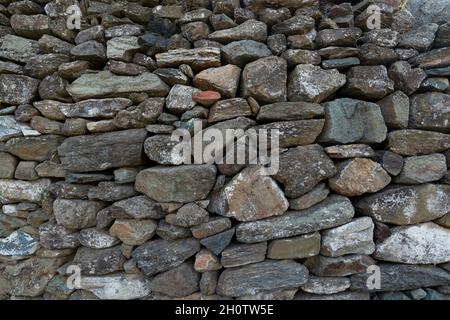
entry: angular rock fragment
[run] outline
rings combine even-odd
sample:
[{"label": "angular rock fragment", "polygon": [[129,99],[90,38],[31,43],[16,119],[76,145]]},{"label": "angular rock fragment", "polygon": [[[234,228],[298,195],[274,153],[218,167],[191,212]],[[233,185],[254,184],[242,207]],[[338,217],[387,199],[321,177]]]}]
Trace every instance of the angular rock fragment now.
[{"label": "angular rock fragment", "polygon": [[402,48],[410,48],[415,49],[419,51],[424,51],[428,49],[431,45],[435,39],[435,35],[439,27],[437,24],[432,23],[426,24],[412,30],[402,35],[398,46]]},{"label": "angular rock fragment", "polygon": [[437,131],[448,133],[450,132],[450,113],[449,109],[450,103],[450,95],[434,92],[415,95],[411,98],[409,128]]},{"label": "angular rock fragment", "polygon": [[160,205],[156,203],[152,200],[145,196],[136,196],[123,200],[113,203],[111,209],[113,217],[120,218],[149,219],[158,219],[162,218],[165,214],[161,209]]},{"label": "angular rock fragment", "polygon": [[115,246],[115,247],[103,249],[94,249],[85,247],[81,247],[78,249],[73,261],[72,264],[77,266],[81,269],[81,273],[85,275],[104,275],[118,271],[122,270],[123,265],[125,258],[122,254],[120,246]]},{"label": "angular rock fragment", "polygon": [[353,97],[364,99],[380,99],[384,97],[388,94],[394,91],[394,83],[388,76],[387,70],[385,66],[358,66],[356,67],[352,67],[347,74],[347,83],[344,92]]},{"label": "angular rock fragment", "polygon": [[230,119],[240,117],[251,116],[252,112],[251,108],[245,99],[241,98],[236,98],[232,99],[229,99],[216,102],[210,109],[208,117],[208,122],[213,123]]},{"label": "angular rock fragment", "polygon": [[10,203],[25,202],[40,203],[43,199],[45,193],[49,187],[51,183],[51,181],[47,179],[42,179],[34,181],[26,181],[7,179],[0,179],[0,203],[5,204]]},{"label": "angular rock fragment", "polygon": [[27,76],[21,75],[14,75],[2,74],[0,77],[0,103],[12,104],[13,105],[26,104],[37,98],[38,92],[39,80]]},{"label": "angular rock fragment", "polygon": [[39,227],[39,231],[40,245],[45,248],[53,250],[62,249],[77,248],[79,245],[79,232],[75,230],[69,229],[57,224],[47,223],[49,224],[44,224]]},{"label": "angular rock fragment", "polygon": [[87,228],[95,226],[96,222],[96,213],[104,207],[103,203],[95,201],[81,200],[78,199],[74,200],[62,199],[58,199],[54,201],[53,206],[54,214],[58,224],[63,226],[69,229],[80,229]]},{"label": "angular rock fragment", "polygon": [[324,149],[328,156],[335,159],[358,158],[367,158],[375,156],[375,152],[370,146],[362,144],[354,144],[350,145],[339,145],[327,147]]},{"label": "angular rock fragment", "polygon": [[308,272],[306,268],[302,265],[293,261],[287,260],[285,261],[266,261],[237,268],[225,270],[219,277],[217,288],[217,293],[224,296],[235,297],[257,293],[263,291],[282,289],[295,288],[300,286],[307,282]]},{"label": "angular rock fragment", "polygon": [[414,156],[405,158],[403,168],[399,175],[394,179],[394,182],[402,184],[420,184],[439,180],[444,177],[447,172],[447,168],[444,154],[429,154],[431,155],[419,156]]},{"label": "angular rock fragment", "polygon": [[211,218],[209,221],[199,225],[192,228],[191,229],[192,233],[195,238],[200,239],[208,237],[221,232],[230,228],[231,228],[231,220],[228,218]]},{"label": "angular rock fragment", "polygon": [[[0,141],[6,141],[10,139],[11,138],[18,137],[22,136],[22,130],[20,125],[13,116],[0,116]],[[6,160],[5,158],[5,162],[6,164]],[[12,157],[11,154],[10,157]]]},{"label": "angular rock fragment", "polygon": [[150,239],[154,236],[156,232],[157,224],[152,220],[116,219],[114,223],[109,230],[110,235],[119,239],[124,243],[132,246],[137,245],[141,245]]},{"label": "angular rock fragment", "polygon": [[252,40],[241,40],[232,42],[226,45],[221,48],[222,55],[225,62],[239,67],[244,68],[246,64],[264,57],[271,56],[272,54],[265,44]]},{"label": "angular rock fragment", "polygon": [[38,247],[38,241],[27,233],[20,231],[16,231],[12,233],[7,237],[0,240],[0,256],[7,256],[14,257],[27,256],[31,255],[37,251]]},{"label": "angular rock fragment", "polygon": [[265,242],[254,244],[233,244],[228,247],[222,252],[221,257],[221,263],[223,267],[228,268],[240,266],[259,262],[264,261],[267,249],[267,243]]},{"label": "angular rock fragment", "polygon": [[201,244],[207,248],[212,252],[217,255],[219,255],[230,243],[235,233],[235,228],[219,233],[213,235],[202,239],[200,241]]},{"label": "angular rock fragment", "polygon": [[410,101],[407,95],[400,91],[396,91],[377,102],[380,107],[385,123],[388,128],[397,129],[404,129],[408,127],[409,116],[410,110]]},{"label": "angular rock fragment", "polygon": [[39,51],[39,46],[37,41],[24,38],[11,34],[7,34],[2,37],[0,43],[0,57],[9,60],[16,62],[27,63],[29,59],[37,55]]},{"label": "angular rock fragment", "polygon": [[192,264],[188,263],[184,263],[171,270],[161,273],[157,275],[151,280],[150,287],[152,291],[156,292],[161,293],[170,297],[183,297],[198,291],[199,287],[200,276],[193,268]]},{"label": "angular rock fragment", "polygon": [[399,130],[388,133],[388,149],[396,153],[403,155],[424,155],[444,151],[450,147],[450,135],[436,132],[412,129],[407,129],[403,130]]},{"label": "angular rock fragment", "polygon": [[225,66],[216,68],[210,68],[202,71],[195,76],[193,80],[194,85],[198,88],[202,90],[212,90],[216,91],[220,93],[222,97],[227,98],[235,98],[238,88],[241,70],[240,68],[234,65],[230,64]]},{"label": "angular rock fragment", "polygon": [[267,258],[272,259],[300,259],[318,255],[320,251],[321,241],[321,236],[319,232],[313,232],[315,233],[307,234],[295,237],[275,240],[271,241],[268,247]]},{"label": "angular rock fragment", "polygon": [[305,210],[289,212],[279,217],[274,217],[258,221],[242,223],[238,225],[236,232],[238,242],[251,243],[273,239],[277,239],[304,234],[341,225],[350,221],[354,214],[354,209],[347,197],[333,195],[317,205]]},{"label": "angular rock fragment", "polygon": [[208,35],[208,39],[211,40],[226,44],[234,41],[243,40],[253,40],[261,42],[265,42],[267,38],[267,27],[265,23],[251,19],[233,28],[216,31]]},{"label": "angular rock fragment", "polygon": [[316,41],[318,46],[322,48],[333,46],[350,47],[356,47],[356,43],[362,33],[361,29],[357,28],[340,28],[338,29],[327,29],[319,31]]},{"label": "angular rock fragment", "polygon": [[425,71],[419,68],[412,69],[409,63],[405,61],[397,61],[390,66],[388,73],[390,78],[394,81],[395,89],[403,91],[405,94],[410,95],[419,89],[422,83],[427,77]]},{"label": "angular rock fragment", "polygon": [[175,240],[169,241],[160,239],[147,242],[134,250],[132,256],[137,265],[145,275],[149,276],[169,270],[182,264],[185,260],[194,255],[200,250],[200,244],[197,239],[190,238],[188,239]]},{"label": "angular rock fragment", "polygon": [[445,185],[426,184],[414,186],[403,186],[395,185],[373,195],[366,196],[359,199],[355,202],[355,207],[359,212],[372,217],[381,222],[399,225],[410,224],[415,224],[430,221],[442,217],[445,213],[449,211],[450,201],[449,193],[450,187]]},{"label": "angular rock fragment", "polygon": [[318,276],[325,276],[323,277],[336,276],[340,277],[361,273],[366,273],[368,267],[374,265],[375,261],[369,256],[355,254],[338,257],[326,257],[319,255],[311,257],[306,260],[305,265],[310,271],[312,273]]},{"label": "angular rock fragment", "polygon": [[317,66],[307,64],[305,65],[299,65],[289,74],[288,91],[288,99],[291,101],[301,101],[319,103],[327,99],[331,96],[343,86],[346,84],[346,77],[335,69],[329,70],[325,70]]},{"label": "angular rock fragment", "polygon": [[186,49],[169,50],[168,52],[156,54],[156,59],[158,67],[162,68],[171,67],[176,67],[182,64],[187,64],[191,66],[196,70],[201,70],[212,67],[217,67],[221,66],[220,49],[217,48],[208,47],[204,48]]},{"label": "angular rock fragment", "polygon": [[344,277],[320,277],[310,276],[307,283],[301,286],[301,289],[306,292],[309,293],[321,295],[329,295],[337,293],[344,291],[349,288],[351,284],[349,279]]},{"label": "angular rock fragment", "polygon": [[[185,203],[203,199],[207,195],[214,185],[216,176],[216,169],[214,165],[182,165],[184,166],[172,167],[157,166],[141,171],[136,177],[135,189],[145,194],[150,198],[159,202],[176,202]],[[183,186],[181,190],[179,186]]]},{"label": "angular rock fragment", "polygon": [[61,104],[60,107],[61,112],[68,118],[112,118],[120,111],[128,107],[132,104],[132,100],[121,98],[113,98],[109,99],[93,99],[87,100],[74,104]]},{"label": "angular rock fragment", "polygon": [[91,228],[87,229],[80,230],[79,236],[79,240],[81,245],[89,248],[97,249],[101,249],[108,248],[112,247],[120,242],[116,237],[110,235],[107,231],[95,228]]},{"label": "angular rock fragment", "polygon": [[272,104],[268,104],[261,106],[257,116],[257,120],[263,122],[280,121],[301,120],[322,117],[324,114],[324,108],[320,104],[304,102],[281,102]]}]

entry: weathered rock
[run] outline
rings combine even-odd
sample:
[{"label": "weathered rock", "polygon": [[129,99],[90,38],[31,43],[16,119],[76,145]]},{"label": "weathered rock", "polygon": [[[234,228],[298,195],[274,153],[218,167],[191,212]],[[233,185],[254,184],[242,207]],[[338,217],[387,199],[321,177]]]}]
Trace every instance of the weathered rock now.
[{"label": "weathered rock", "polygon": [[101,181],[96,188],[95,186],[89,190],[88,197],[91,200],[98,200],[111,202],[116,201],[135,196],[137,195],[137,192],[134,190],[133,185],[127,184],[129,185],[119,185],[114,182],[106,181]]},{"label": "weathered rock", "polygon": [[171,224],[182,227],[190,227],[198,225],[207,222],[209,218],[209,215],[207,211],[194,203],[190,203],[183,206],[178,210],[176,214],[170,214],[165,217],[166,221]]},{"label": "weathered rock", "polygon": [[333,227],[349,222],[354,215],[354,211],[353,207],[348,199],[344,197],[334,195],[325,200],[317,205],[305,210],[289,212],[279,217],[275,217],[258,221],[243,223],[237,226],[237,240],[241,242],[250,243],[293,236],[310,233],[316,231]]},{"label": "weathered rock", "polygon": [[9,60],[16,62],[27,63],[29,59],[37,55],[39,51],[39,46],[37,41],[24,38],[16,36],[17,35],[7,34],[2,37],[0,43],[0,57]]},{"label": "weathered rock", "polygon": [[346,276],[354,274],[363,273],[367,272],[367,268],[375,264],[375,262],[370,256],[360,255],[355,255],[349,255],[338,257],[326,257],[319,255],[311,257],[306,260],[305,265],[312,273],[318,276],[323,276],[327,277],[332,276],[340,276],[338,277]]},{"label": "weathered rock", "polygon": [[128,107],[132,104],[132,100],[121,98],[111,98],[109,99],[93,99],[87,100],[73,104],[61,104],[60,107],[61,112],[68,118],[75,118],[79,117],[84,118],[113,118],[120,111]]},{"label": "weathered rock", "polygon": [[435,38],[435,35],[439,27],[439,25],[432,23],[426,24],[413,29],[402,35],[398,46],[402,48],[410,48],[415,49],[419,51],[424,51],[428,49],[432,44]]},{"label": "weathered rock", "polygon": [[355,219],[351,222],[345,225],[331,229],[322,232],[322,245],[320,253],[325,256],[335,257],[347,254],[364,254],[369,255],[373,253],[375,249],[375,245],[373,241],[373,235],[374,225],[371,218],[364,217]]},{"label": "weathered rock", "polygon": [[202,239],[200,241],[201,244],[207,248],[212,252],[217,255],[219,255],[230,243],[235,233],[235,228],[219,233],[213,235]]},{"label": "weathered rock", "polygon": [[450,231],[433,223],[429,222],[417,225],[396,227],[391,229],[391,235],[387,238],[377,244],[374,256],[377,259],[386,261],[413,264],[436,264],[446,262],[450,260]]},{"label": "weathered rock", "polygon": [[308,272],[306,268],[302,265],[293,261],[287,260],[285,261],[266,261],[237,268],[225,270],[219,277],[217,288],[217,293],[221,295],[234,297],[258,293],[258,292],[272,290],[294,288],[299,287],[307,282]]},{"label": "weathered rock", "polygon": [[289,67],[293,67],[299,64],[306,64],[319,65],[321,62],[321,58],[320,54],[315,51],[298,49],[289,49],[287,50],[281,54],[281,57],[287,60],[288,64]]},{"label": "weathered rock", "polygon": [[380,99],[384,97],[388,94],[394,91],[394,83],[388,76],[387,70],[385,66],[358,66],[356,67],[352,67],[347,74],[347,83],[344,92],[355,98],[370,99]]},{"label": "weathered rock", "polygon": [[100,299],[109,300],[129,300],[142,298],[148,296],[151,292],[149,280],[139,275],[133,275],[118,273],[120,274],[108,275],[99,277],[89,276],[82,277],[81,286],[82,290],[87,290],[91,292]]},{"label": "weathered rock", "polygon": [[49,54],[43,54],[31,57],[27,63],[24,68],[24,72],[29,76],[35,78],[42,79],[58,71],[59,66],[64,63],[69,63],[70,59],[68,55],[60,54],[55,54],[51,53]]},{"label": "weathered rock", "polygon": [[180,239],[187,238],[191,236],[191,231],[190,233],[189,229],[176,226],[170,224],[163,220],[160,220],[159,224],[158,225],[158,229],[156,230],[156,234],[160,237],[165,240],[175,240]]},{"label": "weathered rock", "polygon": [[199,285],[199,288],[202,294],[209,295],[211,295],[215,293],[217,284],[218,276],[216,271],[208,271],[203,273],[202,273]]},{"label": "weathered rock", "polygon": [[295,295],[295,300],[309,300],[314,301],[333,300],[344,301],[342,300],[355,301],[361,301],[370,300],[370,294],[361,292],[353,292],[347,290],[347,291],[326,295],[322,295],[306,293],[299,293]]},{"label": "weathered rock", "polygon": [[319,104],[304,102],[282,102],[271,104],[263,105],[260,109],[257,116],[257,120],[262,122],[298,120],[310,119],[313,118],[320,117],[324,115],[324,108]]},{"label": "weathered rock", "polygon": [[252,112],[251,108],[245,99],[241,98],[233,98],[235,99],[230,99],[219,101],[212,106],[209,113],[208,118],[208,123],[213,123],[230,119],[240,117],[251,116]]},{"label": "weathered rock", "polygon": [[69,229],[80,229],[87,228],[95,226],[96,222],[96,215],[98,211],[104,207],[104,206],[101,202],[84,200],[78,200],[58,199],[54,201],[53,206],[54,214],[58,224],[63,226]]},{"label": "weathered rock", "polygon": [[39,179],[39,175],[38,177],[36,170],[35,172],[35,168],[38,163],[35,161],[20,161],[18,165],[15,172],[14,178],[20,180],[30,181]]},{"label": "weathered rock", "polygon": [[393,49],[379,46],[372,44],[368,43],[361,46],[360,49],[359,56],[360,60],[363,65],[374,65],[374,66],[378,65],[394,63],[400,59],[400,53]]},{"label": "weathered rock", "polygon": [[372,291],[398,291],[415,289],[423,287],[430,287],[442,285],[448,285],[450,282],[450,277],[449,273],[438,267],[432,266],[424,266],[385,263],[377,265],[380,267],[381,285],[379,289],[373,288],[369,289],[367,285],[368,281],[370,284],[370,273],[363,273],[351,276],[351,289],[365,292]]},{"label": "weathered rock", "polygon": [[46,179],[42,179],[34,181],[24,181],[8,179],[0,179],[0,203],[5,204],[9,203],[24,202],[40,203],[43,198],[45,193],[50,185],[50,180]]},{"label": "weathered rock", "polygon": [[198,291],[199,287],[200,276],[193,268],[192,264],[188,263],[183,263],[173,269],[159,274],[154,277],[151,281],[150,286],[152,291],[160,293],[172,297],[183,297]]},{"label": "weathered rock", "polygon": [[200,90],[193,87],[182,85],[176,84],[178,85],[173,86],[167,98],[166,104],[166,108],[173,113],[178,115],[183,113],[193,108],[196,103],[192,100],[192,96],[194,92],[199,92]]},{"label": "weathered rock", "polygon": [[204,91],[202,92],[194,92],[192,95],[192,100],[206,107],[208,107],[219,101],[221,98],[221,94],[215,91]]},{"label": "weathered rock", "polygon": [[7,115],[5,116],[0,116],[0,141],[6,141],[10,139],[11,138],[18,137],[22,136],[22,130],[20,124],[15,120],[14,116],[11,116]]},{"label": "weathered rock", "polygon": [[97,249],[101,249],[108,248],[112,247],[120,242],[118,239],[110,235],[107,231],[95,228],[91,228],[87,229],[80,230],[79,236],[79,240],[81,245],[89,248]]},{"label": "weathered rock", "polygon": [[71,84],[66,89],[75,100],[81,100],[93,98],[113,97],[122,96],[136,92],[144,92],[152,96],[164,96],[169,92],[169,88],[157,75],[150,73],[144,73],[138,76],[117,76],[108,71],[102,71],[95,74],[83,74]]},{"label": "weathered rock", "polygon": [[314,233],[302,235],[297,237],[275,240],[271,241],[268,247],[267,258],[272,259],[300,259],[318,255],[320,250],[321,241],[321,237],[319,232],[314,232]]},{"label": "weathered rock", "polygon": [[380,190],[387,186],[391,181],[391,179],[387,172],[381,167],[381,165],[369,159],[361,158],[355,158],[357,159],[348,160],[343,162],[338,165],[337,174],[330,179],[329,182],[330,188],[337,193],[347,196],[358,196],[367,193],[372,193]]},{"label": "weathered rock", "polygon": [[116,37],[111,39],[107,41],[106,45],[107,45],[106,55],[108,59],[113,59],[120,60],[128,62],[131,62],[135,53],[140,49],[138,42],[138,38],[134,36],[122,36],[120,37]]},{"label": "weathered rock", "polygon": [[198,240],[191,238],[187,239],[175,240],[169,241],[160,239],[147,242],[134,250],[132,255],[134,260],[143,273],[149,276],[172,269],[182,264],[185,260],[194,255],[201,249]]},{"label": "weathered rock", "polygon": [[389,145],[388,148],[392,151],[404,155],[424,155],[444,151],[450,147],[450,135],[436,132],[411,129],[392,131],[388,136]]},{"label": "weathered rock", "polygon": [[404,161],[403,157],[395,153],[388,151],[378,151],[377,150],[376,155],[374,160],[381,164],[384,169],[390,174],[394,176],[397,176],[401,171],[403,167]]},{"label": "weathered rock", "polygon": [[109,230],[110,235],[119,239],[124,243],[131,246],[136,245],[141,245],[150,239],[154,236],[156,232],[157,224],[152,220],[141,220],[129,219],[125,220],[121,219],[116,219],[114,223]]},{"label": "weathered rock", "polygon": [[300,65],[296,66],[289,76],[288,89],[288,99],[291,101],[302,101],[319,103],[330,97],[346,83],[345,75],[339,73],[336,69],[328,70],[324,70],[318,66],[308,65]]},{"label": "weathered rock", "polygon": [[219,67],[221,64],[220,48],[205,47],[207,48],[183,49],[171,50],[164,53],[160,53],[156,54],[156,59],[158,67],[162,68],[171,67],[177,67],[183,64],[187,64],[191,66],[196,70],[201,70],[212,67]]},{"label": "weathered rock", "polygon": [[410,110],[410,102],[408,96],[401,91],[396,91],[389,95],[380,101],[377,102],[381,109],[382,114],[386,124],[389,128],[396,129],[404,129],[408,127],[409,114]]},{"label": "weathered rock", "polygon": [[209,221],[194,227],[191,230],[194,237],[200,239],[208,237],[221,232],[230,228],[231,228],[231,220],[228,218],[211,218]]},{"label": "weathered rock", "polygon": [[442,217],[445,213],[449,211],[450,201],[449,193],[450,187],[445,185],[426,184],[415,186],[394,186],[373,195],[363,197],[355,202],[355,207],[362,213],[370,216],[381,222],[399,225],[410,224],[415,224],[430,221]]},{"label": "weathered rock", "polygon": [[287,36],[292,35],[304,34],[308,32],[315,27],[315,20],[311,17],[303,15],[297,15],[291,18],[290,18],[272,26],[273,33],[279,33],[287,35]]},{"label": "weathered rock", "polygon": [[317,45],[322,48],[333,46],[350,47],[356,47],[356,41],[360,38],[362,31],[358,28],[340,28],[338,29],[327,29],[319,31],[316,41]]},{"label": "weathered rock", "polygon": [[0,77],[0,103],[12,104],[14,105],[25,104],[29,103],[37,97],[38,92],[39,80],[26,76],[20,75],[16,75],[2,74]]},{"label": "weathered rock", "polygon": [[411,99],[409,127],[411,128],[428,130],[439,131],[449,133],[450,129],[449,125],[450,121],[450,111],[447,109],[450,104],[450,95],[434,92],[414,95]]},{"label": "weathered rock", "polygon": [[259,262],[264,261],[267,249],[267,243],[265,242],[254,244],[233,244],[224,250],[221,255],[221,263],[223,267],[228,268],[240,266]]},{"label": "weathered rock", "polygon": [[313,189],[319,182],[332,176],[336,173],[336,169],[332,161],[328,157],[319,145],[310,145],[293,148],[280,155],[279,164],[279,172],[273,177],[279,182],[283,184],[286,196],[292,198],[298,197]]},{"label": "weathered rock", "polygon": [[310,276],[307,283],[301,286],[302,290],[309,293],[321,295],[328,295],[338,293],[344,291],[349,288],[351,284],[349,279],[344,277],[320,277]]},{"label": "weathered rock", "polygon": [[221,50],[224,61],[227,63],[235,65],[241,68],[244,68],[246,64],[259,59],[270,56],[272,54],[265,44],[252,40],[241,40],[232,42],[227,45],[222,47]]},{"label": "weathered rock", "polygon": [[82,43],[72,48],[70,52],[72,56],[78,59],[83,60],[89,61],[95,65],[99,65],[103,64],[106,60],[107,56],[106,57],[106,52],[103,44],[98,42],[94,40],[90,40]]},{"label": "weathered rock", "polygon": [[243,97],[254,97],[258,102],[265,103],[270,103],[286,101],[287,62],[282,58],[271,56],[270,57],[262,58],[246,65],[242,73],[241,83],[242,93]]},{"label": "weathered rock", "polygon": [[44,224],[39,227],[39,231],[40,245],[45,248],[53,250],[60,249],[64,249],[75,248],[79,246],[79,234],[77,231],[68,229],[60,225],[54,224],[48,223],[50,224]]},{"label": "weathered rock", "polygon": [[99,171],[126,166],[133,166],[143,164],[143,143],[146,136],[146,132],[143,128],[123,131],[107,133],[94,136],[82,136],[72,137],[65,140],[58,149],[58,153],[62,163],[68,170],[76,172]]},{"label": "weathered rock", "polygon": [[159,219],[166,215],[162,211],[160,205],[156,203],[152,200],[145,196],[138,196],[119,201],[114,203],[111,208],[112,214],[114,217],[119,218],[149,219]]},{"label": "weathered rock", "polygon": [[226,44],[234,41],[243,40],[253,40],[261,42],[265,42],[267,38],[267,27],[265,23],[251,19],[246,21],[238,26],[228,29],[216,31],[208,35],[208,39],[222,43]]},{"label": "weathered rock", "polygon": [[394,180],[395,183],[406,184],[420,184],[440,180],[447,173],[447,169],[445,157],[443,154],[429,154],[431,155],[420,156],[416,156],[408,157],[404,159],[404,165],[402,170],[398,176]]},{"label": "weathered rock", "polygon": [[72,264],[77,266],[81,269],[81,273],[85,275],[104,275],[118,271],[122,270],[122,268],[125,258],[122,254],[120,246],[115,246],[115,247],[103,249],[95,249],[84,247],[80,247],[77,251]]},{"label": "weathered rock", "polygon": [[38,244],[39,244],[37,240],[27,233],[20,231],[16,231],[12,233],[7,237],[0,240],[0,256],[10,256],[14,257],[27,256],[31,255],[36,252],[38,248]]},{"label": "weathered rock", "polygon": [[390,78],[394,81],[395,89],[403,91],[405,94],[410,95],[417,91],[421,85],[421,84],[427,77],[425,71],[419,68],[412,69],[409,63],[405,61],[398,61],[390,66],[388,74]]},{"label": "weathered rock", "polygon": [[[157,166],[141,171],[136,178],[135,189],[145,194],[149,197],[159,202],[177,202],[186,203],[205,198],[215,183],[216,169],[214,165],[182,165],[184,166],[172,167]],[[178,186],[183,186],[182,191]]]},{"label": "weathered rock", "polygon": [[216,68],[211,68],[204,70],[197,74],[193,80],[194,85],[198,88],[202,90],[211,90],[218,91],[222,97],[227,98],[235,98],[237,91],[240,77],[241,69],[234,65],[230,64],[225,66]]},{"label": "weathered rock", "polygon": [[385,140],[387,131],[379,106],[375,104],[347,98],[342,98],[324,104],[326,121],[324,129],[319,140],[323,142],[342,143],[351,143],[355,142],[366,143],[379,143]]},{"label": "weathered rock", "polygon": [[0,163],[1,161],[2,165],[0,168],[0,179],[11,179],[14,177],[14,173],[18,162],[16,158],[8,153],[4,152],[0,152]]},{"label": "weathered rock", "polygon": [[204,249],[201,250],[201,251],[196,254],[194,267],[195,271],[203,273],[204,272],[213,271],[221,269],[222,267],[217,256],[216,256],[208,250]]},{"label": "weathered rock", "polygon": [[328,156],[335,159],[359,158],[366,158],[375,156],[375,152],[370,146],[363,144],[353,144],[349,145],[339,145],[327,147],[324,149]]},{"label": "weathered rock", "polygon": [[313,120],[303,120],[291,121],[275,122],[268,124],[256,126],[253,128],[258,131],[265,130],[268,132],[272,132],[272,130],[278,130],[279,140],[279,146],[283,148],[301,145],[308,145],[314,143],[321,132],[325,123],[324,119],[317,119]]}]

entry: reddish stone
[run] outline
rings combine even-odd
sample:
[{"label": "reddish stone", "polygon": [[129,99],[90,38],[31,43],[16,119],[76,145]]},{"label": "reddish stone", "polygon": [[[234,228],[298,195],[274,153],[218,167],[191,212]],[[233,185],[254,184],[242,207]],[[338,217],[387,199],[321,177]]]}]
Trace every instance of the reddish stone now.
[{"label": "reddish stone", "polygon": [[196,102],[208,107],[212,105],[216,102],[221,99],[221,96],[219,92],[213,91],[204,91],[200,92],[194,92],[192,95],[192,100]]}]

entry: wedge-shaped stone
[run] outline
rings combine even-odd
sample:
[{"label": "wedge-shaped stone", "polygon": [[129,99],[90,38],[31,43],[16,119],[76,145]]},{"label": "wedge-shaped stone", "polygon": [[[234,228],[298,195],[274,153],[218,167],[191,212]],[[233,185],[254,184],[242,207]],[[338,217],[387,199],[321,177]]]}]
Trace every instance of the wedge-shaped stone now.
[{"label": "wedge-shaped stone", "polygon": [[379,106],[373,103],[346,98],[342,98],[324,104],[326,123],[322,134],[319,139],[323,142],[340,143],[352,143],[356,142],[363,143],[380,143],[386,139],[387,129]]},{"label": "wedge-shaped stone", "polygon": [[208,35],[208,39],[222,43],[227,43],[240,40],[253,40],[261,42],[265,42],[267,38],[267,26],[265,23],[251,19],[233,28],[216,31]]},{"label": "wedge-shaped stone", "polygon": [[354,214],[354,209],[349,199],[341,196],[333,195],[317,205],[305,210],[286,212],[283,216],[270,218],[258,221],[242,223],[238,225],[236,232],[238,242],[250,243],[259,242],[272,239],[284,238],[308,233],[341,225],[350,222]]},{"label": "wedge-shaped stone", "polygon": [[112,168],[141,165],[144,161],[143,152],[143,144],[147,134],[145,129],[132,129],[130,130],[113,132],[96,135],[71,137],[65,140],[58,149],[58,153],[62,163],[68,170],[76,172],[83,172],[100,171]]},{"label": "wedge-shaped stone", "polygon": [[371,283],[369,278],[372,273],[363,273],[351,276],[351,289],[354,290],[367,292],[372,291],[372,292],[377,291],[381,292],[386,291],[398,291],[416,289],[424,287],[445,286],[450,285],[450,273],[436,266],[428,266],[410,265],[398,264],[385,263],[381,264],[377,264],[381,272],[380,276],[382,280],[380,288],[368,288],[367,284]]},{"label": "wedge-shaped stone", "polygon": [[374,256],[377,259],[386,261],[410,264],[435,264],[444,263],[450,261],[450,230],[431,222],[409,226],[401,226],[390,229],[391,235],[377,244]]},{"label": "wedge-shaped stone", "polygon": [[212,198],[209,209],[215,213],[228,217],[232,217],[240,221],[250,221],[257,220],[273,216],[282,215],[287,209],[289,204],[283,193],[276,183],[271,177],[264,174],[259,167],[247,167],[237,175],[225,186],[221,190],[217,195]]},{"label": "wedge-shaped stone", "polygon": [[194,201],[204,199],[214,185],[216,176],[216,167],[213,165],[185,165],[174,167],[157,166],[142,171],[136,176],[135,189],[145,194],[150,198],[159,202],[176,202],[185,203]]},{"label": "wedge-shaped stone", "polygon": [[93,98],[112,97],[116,97],[125,96],[131,93],[139,93],[141,92],[149,94],[151,96],[164,96],[169,92],[169,88],[157,75],[150,73],[143,73],[137,76],[117,76],[108,71],[103,71],[93,74],[86,73],[82,75],[66,88],[67,90],[72,97],[76,100],[81,100]]},{"label": "wedge-shaped stone", "polygon": [[304,34],[308,32],[315,27],[315,21],[312,17],[303,15],[296,15],[291,18],[272,26],[272,30],[274,34],[285,34],[286,36]]},{"label": "wedge-shaped stone", "polygon": [[308,270],[302,265],[291,260],[277,261],[268,261],[270,260],[242,267],[229,269],[225,270],[219,277],[217,288],[217,294],[230,297],[237,297],[245,295],[254,294],[264,291],[285,289],[292,288],[296,288],[306,283],[308,276]]},{"label": "wedge-shaped stone", "polygon": [[355,206],[358,211],[364,214],[372,217],[381,222],[399,225],[414,224],[430,221],[441,217],[450,211],[450,186],[446,185],[425,184],[416,186],[393,186],[372,195],[363,197],[359,199],[355,202]]},{"label": "wedge-shaped stone", "polygon": [[372,219],[368,217],[364,217],[355,219],[349,223],[332,229],[326,230],[322,233],[322,243],[321,254],[325,256],[335,257],[347,254],[364,254],[369,255],[373,253],[375,249],[375,245],[373,241],[373,235],[374,225]]},{"label": "wedge-shaped stone", "polygon": [[210,68],[202,71],[195,76],[193,80],[194,85],[198,88],[202,90],[211,90],[216,91],[220,93],[222,97],[227,98],[234,98],[237,92],[240,78],[241,70],[240,68],[231,64],[222,67],[214,68]]},{"label": "wedge-shaped stone", "polygon": [[147,242],[133,251],[132,256],[139,269],[146,275],[149,276],[172,269],[182,264],[187,259],[196,254],[200,249],[200,244],[198,240],[193,238],[176,240],[169,241],[160,239]]},{"label": "wedge-shaped stone", "polygon": [[0,203],[5,204],[9,203],[26,202],[40,203],[43,198],[44,194],[48,189],[50,185],[51,181],[47,179],[43,179],[34,181],[26,181],[7,179],[0,179]]}]

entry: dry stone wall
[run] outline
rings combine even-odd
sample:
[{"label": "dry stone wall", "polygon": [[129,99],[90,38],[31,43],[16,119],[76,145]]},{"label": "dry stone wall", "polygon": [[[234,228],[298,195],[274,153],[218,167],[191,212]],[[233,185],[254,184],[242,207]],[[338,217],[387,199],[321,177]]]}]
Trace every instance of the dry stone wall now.
[{"label": "dry stone wall", "polygon": [[[128,1],[26,0],[20,1],[0,0],[0,299],[8,299],[348,299],[448,299],[450,295],[450,23],[450,1],[350,1],[286,0],[144,0]],[[193,131],[197,122],[205,129],[279,130],[279,169],[271,175],[261,175],[258,165],[201,163],[189,164],[171,156],[178,143],[170,138],[175,129]]]}]

